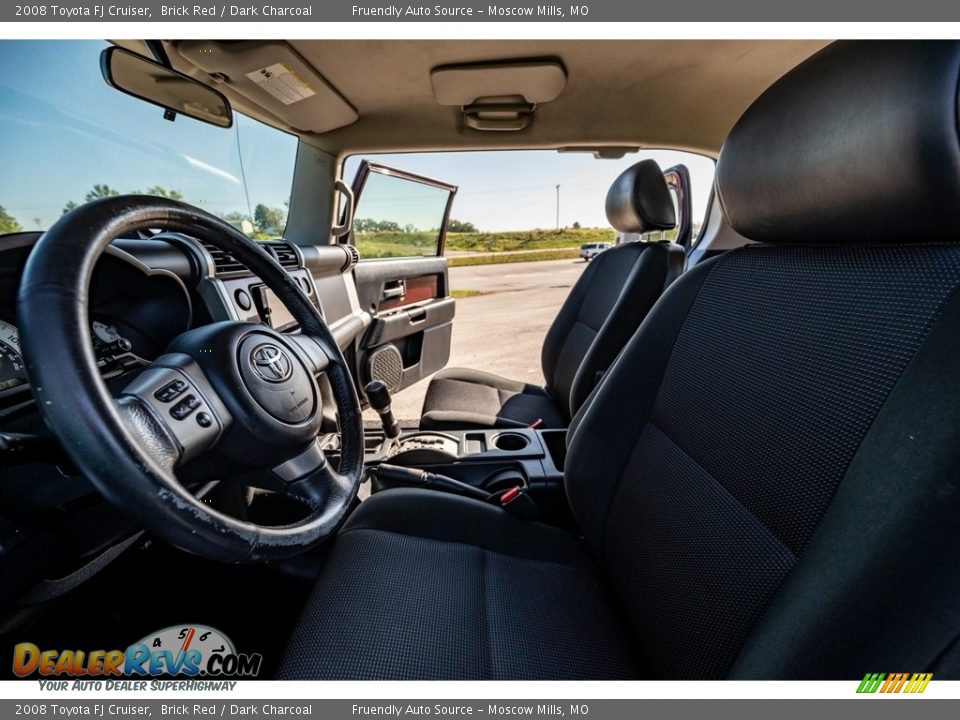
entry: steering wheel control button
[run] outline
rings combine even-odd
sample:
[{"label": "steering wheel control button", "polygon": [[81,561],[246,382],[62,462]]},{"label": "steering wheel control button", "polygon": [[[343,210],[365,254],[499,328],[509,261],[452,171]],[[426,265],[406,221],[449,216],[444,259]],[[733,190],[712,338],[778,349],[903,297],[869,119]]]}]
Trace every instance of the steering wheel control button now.
[{"label": "steering wheel control button", "polygon": [[165,385],[154,393],[154,397],[164,403],[170,402],[184,392],[187,388],[187,383],[182,380],[176,380]]},{"label": "steering wheel control button", "polygon": [[239,308],[245,312],[251,310],[252,306],[252,299],[248,292],[242,289],[240,289],[235,292],[234,298]]},{"label": "steering wheel control button", "polygon": [[209,428],[213,424],[213,420],[209,414],[205,412],[201,412],[197,414],[196,420],[199,426],[203,428]]},{"label": "steering wheel control button", "polygon": [[171,408],[170,415],[176,420],[182,420],[186,418],[196,410],[202,403],[200,399],[191,394],[186,397]]},{"label": "steering wheel control button", "polygon": [[272,417],[290,425],[300,424],[313,417],[317,407],[317,400],[313,378],[297,355],[278,339],[259,333],[252,333],[240,343],[237,359],[241,376],[252,398]]}]

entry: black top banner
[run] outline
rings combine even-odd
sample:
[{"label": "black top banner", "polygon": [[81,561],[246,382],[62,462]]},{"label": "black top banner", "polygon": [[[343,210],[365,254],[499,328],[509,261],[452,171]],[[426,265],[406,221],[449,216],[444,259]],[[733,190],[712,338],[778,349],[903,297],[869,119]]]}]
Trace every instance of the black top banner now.
[{"label": "black top banner", "polygon": [[675,0],[671,2],[634,0],[582,0],[540,3],[523,0],[456,0],[439,3],[400,3],[341,0],[276,0],[272,2],[225,3],[214,0],[178,3],[167,0],[131,0],[107,4],[100,0],[64,0],[60,2],[30,2],[4,3],[0,7],[0,22],[271,22],[567,22],[680,22],[693,20],[711,22],[939,22],[960,21],[960,4],[954,0],[916,0],[906,3],[901,0],[806,0],[789,4],[760,0]]}]

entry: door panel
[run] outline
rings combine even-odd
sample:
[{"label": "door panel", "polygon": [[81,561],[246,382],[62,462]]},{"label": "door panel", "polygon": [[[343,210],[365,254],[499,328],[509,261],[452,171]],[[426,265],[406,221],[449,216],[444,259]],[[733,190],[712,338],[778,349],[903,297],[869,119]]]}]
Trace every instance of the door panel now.
[{"label": "door panel", "polygon": [[457,187],[445,183],[363,160],[353,184],[355,199],[349,239],[359,252],[360,260],[354,272],[360,306],[371,314],[373,321],[356,346],[357,374],[361,387],[374,378],[383,380],[392,392],[399,391],[443,368],[449,359],[455,303],[449,292],[446,260],[443,256],[444,237]]},{"label": "door panel", "polygon": [[373,321],[357,344],[358,376],[362,385],[373,379],[383,379],[394,393],[443,368],[449,359],[453,320],[455,313],[455,300],[449,296],[446,259],[441,257],[360,261],[354,271],[360,305],[373,315]]}]

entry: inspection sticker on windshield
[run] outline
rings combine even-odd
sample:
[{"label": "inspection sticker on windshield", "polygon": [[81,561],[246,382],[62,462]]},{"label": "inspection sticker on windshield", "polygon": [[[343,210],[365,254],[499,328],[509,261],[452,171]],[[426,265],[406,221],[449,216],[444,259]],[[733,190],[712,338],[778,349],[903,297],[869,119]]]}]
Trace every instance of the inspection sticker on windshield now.
[{"label": "inspection sticker on windshield", "polygon": [[283,63],[278,63],[246,74],[247,77],[268,93],[286,105],[289,105],[312,96],[316,94],[316,90],[303,80],[291,69]]}]

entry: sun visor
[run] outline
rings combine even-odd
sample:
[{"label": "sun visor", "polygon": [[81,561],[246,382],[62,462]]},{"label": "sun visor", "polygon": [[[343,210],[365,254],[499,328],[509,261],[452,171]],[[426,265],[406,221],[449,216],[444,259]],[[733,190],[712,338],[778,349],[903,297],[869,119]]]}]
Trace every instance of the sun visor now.
[{"label": "sun visor", "polygon": [[227,87],[286,122],[291,127],[301,131],[322,133],[351,124],[357,120],[358,113],[345,98],[287,44],[279,41],[251,41],[237,42],[197,41],[188,40],[177,43],[176,49],[183,58],[202,70],[217,77]]},{"label": "sun visor", "polygon": [[434,97],[439,105],[462,107],[465,125],[477,130],[510,131],[522,130],[530,124],[537,105],[551,101],[559,96],[566,84],[566,71],[561,63],[554,61],[500,61],[502,62],[441,66],[431,71],[431,81]]}]

